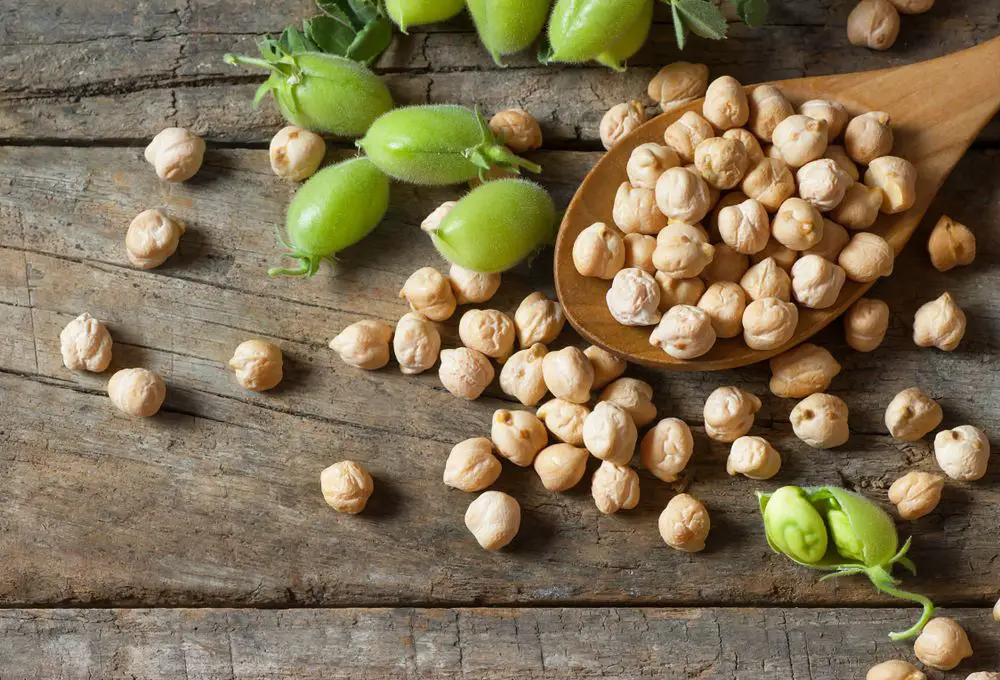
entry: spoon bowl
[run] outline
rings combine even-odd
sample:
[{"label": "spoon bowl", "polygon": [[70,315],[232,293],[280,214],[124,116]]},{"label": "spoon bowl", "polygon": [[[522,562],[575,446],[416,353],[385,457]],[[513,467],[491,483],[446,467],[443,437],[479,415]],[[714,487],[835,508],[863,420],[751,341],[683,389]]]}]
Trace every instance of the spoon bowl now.
[{"label": "spoon bowl", "polygon": [[[882,235],[898,254],[917,228],[940,187],[978,134],[1000,109],[1000,77],[996,74],[1000,59],[1000,37],[972,48],[939,58],[898,68],[773,82],[796,107],[809,99],[829,99],[843,104],[852,116],[869,111],[886,111],[890,116],[895,141],[891,154],[909,160],[917,169],[916,201],[908,211],[893,215],[880,214],[870,231]],[[772,350],[752,350],[740,338],[720,339],[708,353],[694,360],[676,360],[648,342],[653,327],[626,327],[613,319],[604,300],[611,282],[580,275],[573,265],[572,246],[581,231],[597,221],[613,226],[612,211],[617,188],[627,180],[626,167],[632,149],[646,142],[663,143],[664,130],[687,110],[701,112],[703,98],[656,117],[620,140],[592,169],[575,194],[561,224],[556,243],[554,268],[556,290],[568,320],[585,339],[634,363],[680,371],[706,371],[728,369],[766,360],[803,342],[841,315],[874,284],[847,281],[834,305],[822,311],[800,307],[798,325],[790,341]],[[748,94],[757,86],[746,86]]]}]

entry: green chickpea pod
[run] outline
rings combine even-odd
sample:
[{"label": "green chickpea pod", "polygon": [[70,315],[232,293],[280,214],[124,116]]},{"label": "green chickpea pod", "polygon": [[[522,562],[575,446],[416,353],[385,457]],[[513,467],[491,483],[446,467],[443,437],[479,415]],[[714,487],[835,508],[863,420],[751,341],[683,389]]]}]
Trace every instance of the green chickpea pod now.
[{"label": "green chickpea pod", "polygon": [[422,25],[444,21],[452,18],[460,13],[464,7],[464,0],[385,0],[384,6],[386,13],[392,21],[398,25],[403,33],[407,32],[409,26]]},{"label": "green chickpea pod", "polygon": [[495,63],[502,66],[501,57],[524,50],[532,44],[544,28],[552,0],[467,0],[467,6],[477,29],[481,41],[490,53]]},{"label": "green chickpea pod", "polygon": [[615,46],[652,6],[652,0],[557,0],[550,19],[548,36],[552,51],[549,60],[560,62],[582,62],[597,58]]}]

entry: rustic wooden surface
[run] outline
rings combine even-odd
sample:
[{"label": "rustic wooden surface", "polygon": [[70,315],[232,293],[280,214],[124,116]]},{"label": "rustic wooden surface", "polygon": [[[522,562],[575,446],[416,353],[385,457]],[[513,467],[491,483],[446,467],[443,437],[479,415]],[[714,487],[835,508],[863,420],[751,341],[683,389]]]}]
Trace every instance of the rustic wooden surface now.
[{"label": "rustic wooden surface", "polygon": [[[273,178],[263,148],[279,122],[270,106],[252,112],[248,99],[259,77],[221,64],[224,51],[252,48],[253,37],[311,12],[309,2],[251,4],[237,0],[158,0],[140,5],[113,0],[61,5],[0,2],[0,426],[0,626],[0,677],[449,677],[510,678],[671,677],[808,679],[857,678],[874,661],[913,654],[883,636],[916,614],[856,579],[817,584],[815,575],[769,553],[751,491],[786,484],[844,484],[884,502],[887,485],[907,469],[935,469],[929,443],[898,443],[887,437],[881,413],[894,392],[916,383],[944,405],[946,427],[969,422],[1000,432],[1000,310],[994,300],[1000,283],[1000,124],[991,125],[959,165],[890,278],[874,289],[894,310],[886,345],[866,356],[848,351],[836,326],[819,336],[845,367],[831,388],[851,406],[852,440],[836,452],[811,451],[794,438],[787,420],[793,402],[768,396],[766,366],[686,376],[634,369],[654,384],[659,412],[699,424],[703,398],[719,384],[742,384],[765,399],[756,430],[772,439],[787,461],[778,479],[759,484],[724,474],[725,448],[708,442],[698,426],[696,458],[681,484],[665,485],[643,473],[640,507],[609,519],[596,512],[586,484],[566,495],[546,493],[530,471],[506,468],[498,486],[518,497],[524,509],[523,530],[509,550],[494,556],[477,549],[461,522],[470,497],[440,484],[442,462],[453,442],[487,432],[491,412],[511,405],[495,386],[476,404],[460,403],[441,388],[434,373],[405,377],[393,366],[372,374],[342,365],[325,343],[346,324],[366,316],[394,322],[406,309],[395,294],[412,269],[441,262],[416,224],[457,190],[394,186],[390,216],[378,230],[311,281],[268,280],[263,271],[276,260],[274,233],[293,188]],[[539,115],[547,136],[542,179],[563,207],[599,154],[595,127],[608,105],[642,94],[654,68],[677,58],[665,23],[624,76],[589,67],[540,68],[525,56],[495,70],[463,20],[400,38],[379,65],[400,102],[457,101],[492,109],[519,104]],[[1000,26],[1000,1],[955,0],[905,21],[895,49],[879,54],[847,46],[843,23],[852,3],[785,1],[758,32],[733,25],[733,39],[719,44],[696,41],[684,56],[750,81],[881,67],[934,56],[992,38]],[[949,678],[1000,666],[1000,629],[985,611],[1000,595],[1000,465],[995,460],[985,481],[948,485],[939,510],[900,529],[912,535],[920,576],[905,579],[968,624],[978,654]],[[57,333],[83,310],[107,321],[115,340],[113,368],[148,365],[166,378],[169,395],[160,416],[136,422],[110,409],[104,390],[107,375],[74,374],[61,367]],[[125,265],[122,234],[132,216],[161,205],[189,224],[178,253],[157,271],[139,272]],[[160,183],[141,157],[141,143],[169,124],[190,125],[211,140],[205,168],[182,186]],[[656,516],[682,485],[707,502],[714,523],[708,551],[695,557],[666,549],[656,533]],[[916,306],[948,289],[969,314],[969,333],[953,355],[914,348],[908,334]],[[264,396],[242,391],[223,366],[237,343],[253,335],[273,338],[286,352],[287,380]],[[375,475],[377,492],[361,517],[337,516],[318,493],[318,471],[343,457],[363,461]],[[979,233],[979,255],[974,266],[938,275],[921,249],[932,222],[944,211]],[[552,287],[543,256],[509,276],[492,306],[509,311],[532,289]],[[455,318],[444,330],[447,344],[456,343]]]}]

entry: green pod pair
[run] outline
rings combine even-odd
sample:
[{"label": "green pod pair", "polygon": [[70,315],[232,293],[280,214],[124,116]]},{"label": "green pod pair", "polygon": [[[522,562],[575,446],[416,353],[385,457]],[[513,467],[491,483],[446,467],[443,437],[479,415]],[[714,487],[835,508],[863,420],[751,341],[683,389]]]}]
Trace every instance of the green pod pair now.
[{"label": "green pod pair", "polygon": [[551,49],[550,61],[565,62],[581,62],[596,60],[617,69],[621,69],[621,63],[640,49],[647,38],[652,22],[654,0],[557,0],[550,19],[548,36]]},{"label": "green pod pair", "polygon": [[457,16],[463,9],[465,5],[465,0],[385,0],[384,7],[387,15],[405,33],[410,26],[422,25],[444,21]]},{"label": "green pod pair", "polygon": [[551,0],[467,0],[467,6],[482,43],[490,53],[495,63],[502,66],[501,57],[519,52],[529,47],[540,34],[545,25],[551,4]]}]

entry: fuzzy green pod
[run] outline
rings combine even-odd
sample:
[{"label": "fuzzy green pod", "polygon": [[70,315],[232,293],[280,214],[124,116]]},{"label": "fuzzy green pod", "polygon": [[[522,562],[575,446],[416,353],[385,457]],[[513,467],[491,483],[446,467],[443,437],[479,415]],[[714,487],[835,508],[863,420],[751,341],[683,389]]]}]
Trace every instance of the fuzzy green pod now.
[{"label": "fuzzy green pod", "polygon": [[540,34],[545,25],[552,0],[467,0],[467,6],[475,25],[482,43],[490,53],[495,63],[502,65],[500,57],[522,51],[530,46]]},{"label": "fuzzy green pod", "polygon": [[506,271],[540,248],[553,240],[556,226],[556,209],[551,197],[543,188],[532,182],[516,179],[505,179],[485,183],[465,195],[430,232],[435,247],[450,262],[478,273],[492,273]]},{"label": "fuzzy green pod", "polygon": [[789,486],[781,488],[772,495],[764,508],[763,515],[768,539],[775,550],[791,557],[798,562],[806,564],[816,564],[827,554],[828,532],[823,517],[809,502],[803,489]]},{"label": "fuzzy green pod", "polygon": [[604,51],[595,57],[596,61],[617,71],[624,71],[624,62],[640,50],[646,41],[652,25],[654,6],[654,0],[648,0],[645,5],[641,14],[622,36]]},{"label": "fuzzy green pod", "polygon": [[430,24],[448,20],[458,15],[464,7],[464,0],[385,0],[384,7],[387,15],[405,33],[410,26]]},{"label": "fuzzy green pod", "polygon": [[648,0],[557,0],[550,19],[548,35],[552,52],[548,60],[560,62],[582,62],[594,59],[613,45],[634,25],[648,7]]}]

